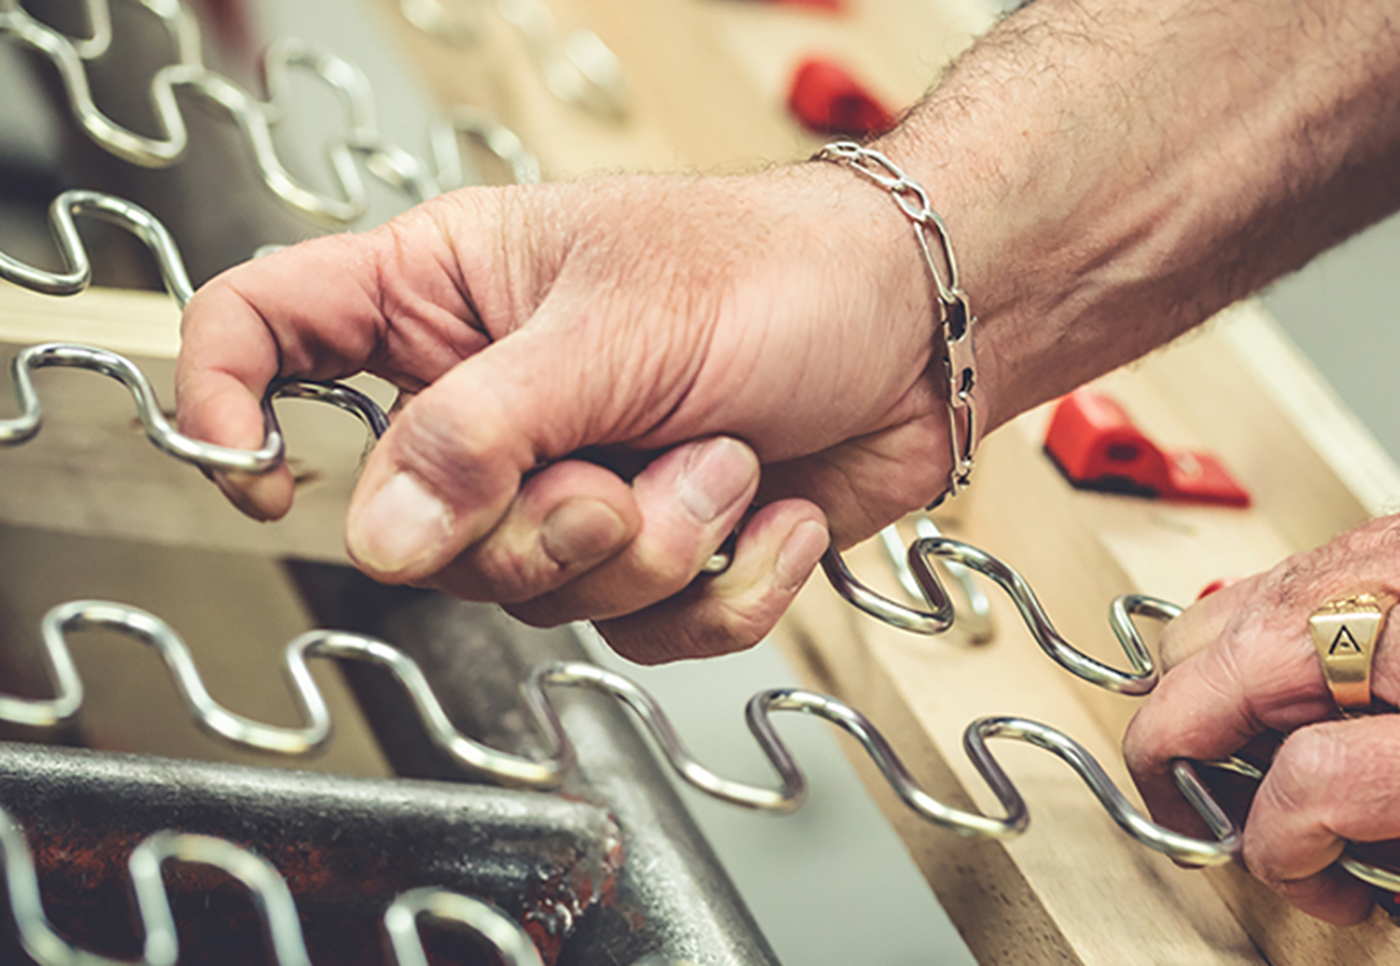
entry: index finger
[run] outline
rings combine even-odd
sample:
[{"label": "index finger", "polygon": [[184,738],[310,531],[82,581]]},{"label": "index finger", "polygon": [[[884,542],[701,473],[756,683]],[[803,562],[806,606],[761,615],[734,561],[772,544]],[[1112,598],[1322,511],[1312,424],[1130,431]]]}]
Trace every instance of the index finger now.
[{"label": "index finger", "polygon": [[[260,400],[276,377],[335,379],[368,368],[373,360],[397,356],[406,378],[425,383],[440,374],[472,348],[455,342],[480,335],[462,322],[469,314],[443,262],[433,256],[433,232],[414,229],[430,216],[421,216],[384,230],[317,239],[227,271],[201,288],[186,307],[182,323],[182,345],[176,370],[177,411],[181,432],[222,445],[252,448],[261,444],[264,431]],[[260,477],[226,475],[218,480],[223,489],[244,511],[263,519],[282,516],[292,504],[292,479],[285,467]],[[418,261],[385,265],[406,235],[425,235]],[[397,317],[402,345],[384,352],[390,313]],[[448,288],[457,298],[442,297]]]},{"label": "index finger", "polygon": [[1211,593],[1199,598],[1163,629],[1159,646],[1160,660],[1163,674],[1169,672],[1222,637],[1233,614],[1257,590],[1261,575],[1247,579],[1228,583]]},{"label": "index finger", "polygon": [[[217,280],[198,292],[186,308],[182,323],[182,344],[176,366],[175,391],[178,427],[186,435],[222,445],[250,449],[260,447],[266,431],[260,400],[280,370],[281,351],[262,314],[229,283]],[[275,519],[285,514],[292,503],[292,478],[284,464],[264,475],[218,474],[212,476],[232,502],[255,519]]]},{"label": "index finger", "polygon": [[[1269,680],[1258,679],[1256,669],[1244,665],[1231,647],[1215,646],[1189,657],[1166,674],[1130,723],[1122,744],[1125,760],[1144,800],[1156,821],[1188,834],[1203,834],[1204,826],[1193,807],[1181,796],[1170,774],[1171,760],[1181,758],[1208,761],[1230,756],[1257,735],[1269,729],[1276,718],[1275,696],[1279,690],[1294,691],[1290,681],[1310,679],[1302,661],[1309,656],[1279,642],[1280,657],[1264,670]],[[1330,710],[1319,701],[1314,703],[1313,719],[1326,716]]]}]

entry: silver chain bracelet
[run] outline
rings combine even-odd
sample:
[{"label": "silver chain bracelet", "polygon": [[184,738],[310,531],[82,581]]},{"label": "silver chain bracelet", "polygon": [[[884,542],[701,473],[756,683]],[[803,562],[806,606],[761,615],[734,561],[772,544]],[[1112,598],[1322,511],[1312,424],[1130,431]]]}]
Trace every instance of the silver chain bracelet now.
[{"label": "silver chain bracelet", "polygon": [[[812,158],[850,166],[857,173],[889,191],[900,209],[911,223],[936,291],[939,313],[938,329],[948,387],[948,406],[952,460],[947,489],[931,506],[959,493],[969,486],[978,442],[978,429],[972,392],[976,381],[976,365],[972,334],[975,318],[959,282],[958,270],[946,226],[933,209],[925,189],[909,177],[884,154],[850,141],[839,141],[823,146]],[[930,237],[935,237],[947,268],[946,282],[935,257]]]}]

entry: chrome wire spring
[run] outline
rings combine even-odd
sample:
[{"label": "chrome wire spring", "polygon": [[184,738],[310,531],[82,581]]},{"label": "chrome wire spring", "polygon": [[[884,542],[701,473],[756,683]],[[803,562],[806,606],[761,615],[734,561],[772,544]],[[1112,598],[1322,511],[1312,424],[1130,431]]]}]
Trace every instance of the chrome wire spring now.
[{"label": "chrome wire spring", "polygon": [[[595,32],[581,28],[562,34],[546,0],[496,0],[495,7],[501,18],[519,30],[528,51],[550,92],[563,103],[608,121],[622,121],[629,112],[630,94],[623,69],[616,55]],[[468,48],[479,42],[483,33],[485,1],[467,0],[449,4],[441,0],[400,0],[401,14],[419,30],[453,47]]]},{"label": "chrome wire spring", "polygon": [[[447,120],[435,124],[429,136],[433,165],[386,139],[379,127],[373,89],[361,69],[317,44],[293,39],[275,40],[264,53],[265,101],[204,65],[198,22],[178,0],[132,0],[159,19],[175,50],[175,62],[160,68],[150,81],[150,95],[160,136],[146,136],[116,122],[95,105],[85,63],[109,52],[112,36],[109,0],[84,0],[90,27],[89,37],[70,37],[28,14],[18,0],[0,0],[0,33],[43,55],[52,63],[62,81],[73,118],[93,141],[125,161],[147,167],[162,168],[180,162],[188,147],[188,132],[177,94],[194,95],[223,110],[236,123],[251,152],[261,180],[286,205],[323,224],[342,228],[362,218],[369,203],[357,161],[375,178],[417,203],[463,184],[459,134],[476,140],[510,167],[517,182],[538,181],[538,165],[516,136],[478,111],[462,107]],[[318,192],[295,177],[280,160],[271,132],[285,115],[284,102],[292,73],[307,72],[336,91],[345,105],[347,130],[326,145],[337,193]]]},{"label": "chrome wire spring", "polygon": [[1197,840],[1154,824],[1137,812],[1088,751],[1061,731],[1033,721],[1012,717],[983,718],[970,724],[964,735],[965,751],[999,801],[1004,817],[951,807],[931,796],[914,780],[879,730],[854,708],[835,698],[795,688],[772,689],[753,696],[746,710],[747,724],[778,776],[777,789],[725,779],[695,760],[654,698],[629,678],[585,662],[556,662],[535,667],[523,687],[525,699],[553,750],[546,759],[523,757],[494,749],[460,732],[447,716],[418,665],[400,650],[371,636],[321,629],[302,634],[286,645],[282,669],[304,726],[290,728],[253,721],[223,707],[209,695],[184,639],[156,616],[131,606],[102,601],[73,601],[50,610],[41,624],[44,655],[54,682],[53,698],[25,698],[0,694],[0,721],[35,727],[55,727],[76,717],[85,697],[67,642],[69,634],[100,629],[131,637],[155,649],[169,671],[179,697],[194,722],[211,735],[241,747],[283,755],[303,755],[319,750],[330,738],[332,725],[326,703],[307,666],[311,658],[363,661],[387,669],[404,690],[432,742],[467,773],[508,785],[546,790],[559,787],[575,766],[575,753],[549,693],[557,688],[581,688],[603,693],[627,707],[650,732],[667,763],[682,780],[710,797],[759,811],[789,813],[799,808],[806,795],[805,777],[772,723],[776,712],[798,712],[822,718],[853,736],[906,805],[928,822],[968,836],[1005,839],[1024,833],[1029,821],[1027,805],[988,747],[988,739],[1020,740],[1053,753],[1075,771],[1121,827],[1140,843],[1184,862],[1203,865],[1227,862],[1240,850],[1239,833],[1185,761],[1175,767],[1176,782],[1217,838]]},{"label": "chrome wire spring", "polygon": [[[12,359],[10,369],[20,415],[0,421],[0,447],[18,445],[36,436],[42,424],[42,408],[32,373],[44,368],[76,368],[95,372],[121,382],[130,391],[147,438],[161,451],[207,470],[265,473],[283,463],[284,441],[272,404],[275,399],[309,399],[334,405],[356,415],[377,438],[389,425],[382,409],[365,394],[343,384],[284,381],[274,384],[263,400],[265,435],[261,448],[249,450],[218,446],[181,434],[171,426],[146,375],[128,358],[104,349],[69,343],[47,343],[26,347]],[[90,258],[74,221],[77,216],[95,217],[128,230],[148,246],[158,265],[167,292],[182,309],[193,295],[193,289],[177,246],[161,222],[139,205],[101,192],[71,189],[58,196],[50,207],[50,221],[66,270],[52,273],[0,253],[0,277],[30,289],[52,295],[75,295],[88,288],[91,278]]]},{"label": "chrome wire spring", "polygon": [[263,398],[264,440],[260,448],[249,450],[212,444],[178,432],[167,419],[153,387],[140,368],[124,356],[100,348],[70,343],[45,343],[24,348],[11,360],[11,373],[20,415],[0,421],[0,448],[21,444],[36,436],[42,424],[42,408],[32,374],[42,368],[74,368],[94,372],[119,381],[129,390],[145,433],[158,450],[205,470],[262,474],[280,466],[285,456],[285,441],[272,404],[277,399],[309,399],[328,403],[358,416],[377,437],[387,429],[387,420],[382,410],[372,399],[352,387],[336,384],[289,382],[275,384]]},{"label": "chrome wire spring", "polygon": [[1123,595],[1111,602],[1110,624],[1133,669],[1124,671],[1108,666],[1076,648],[1057,631],[1028,582],[1011,566],[978,548],[940,536],[920,536],[907,550],[907,570],[930,608],[926,611],[891,599],[875,591],[856,578],[834,547],[823,557],[822,566],[831,584],[844,599],[866,614],[892,626],[924,635],[942,634],[954,625],[955,609],[930,561],[940,559],[985,575],[1001,586],[1016,606],[1037,644],[1050,658],[1073,675],[1105,689],[1128,695],[1147,695],[1160,679],[1150,652],[1133,625],[1133,615],[1169,621],[1182,611],[1176,604],[1139,594]]},{"label": "chrome wire spring", "polygon": [[[170,902],[163,883],[162,868],[169,862],[215,866],[241,883],[247,890],[260,919],[273,961],[278,966],[311,966],[295,901],[285,880],[269,862],[254,853],[227,840],[204,835],[163,831],[148,837],[133,850],[127,867],[144,940],[140,960],[115,959],[71,945],[56,932],[45,913],[33,860],[23,829],[0,807],[0,844],[10,908],[23,949],[41,966],[175,966],[180,960],[179,942]],[[428,966],[419,929],[421,919],[452,926],[479,936],[506,966],[542,966],[542,960],[532,941],[517,923],[484,901],[438,888],[419,888],[402,893],[391,903],[382,919],[394,966]]]},{"label": "chrome wire spring", "polygon": [[75,222],[78,216],[95,218],[124,229],[142,241],[154,256],[166,291],[183,308],[193,296],[193,288],[177,246],[164,224],[143,208],[117,196],[91,190],[68,190],[57,196],[49,208],[50,228],[66,270],[55,273],[23,262],[0,251],[0,277],[31,290],[55,296],[76,295],[87,289],[91,283],[92,267],[88,252]]},{"label": "chrome wire spring", "polygon": [[[990,642],[995,637],[995,624],[989,600],[969,568],[954,561],[941,561],[942,570],[959,592],[962,601],[958,607],[959,630],[968,643],[978,645]],[[924,597],[922,587],[908,561],[907,551],[897,525],[889,525],[879,532],[878,539],[883,555],[894,570],[900,585],[911,598],[916,600]],[[917,536],[935,538],[943,536],[938,527],[926,512],[914,516],[913,526]],[[848,572],[838,555],[836,559],[838,575]]]}]

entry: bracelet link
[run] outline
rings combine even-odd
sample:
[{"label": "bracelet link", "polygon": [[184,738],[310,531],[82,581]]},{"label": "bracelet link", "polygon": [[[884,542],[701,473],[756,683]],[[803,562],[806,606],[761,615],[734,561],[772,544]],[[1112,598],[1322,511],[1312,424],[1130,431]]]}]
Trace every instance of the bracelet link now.
[{"label": "bracelet link", "polygon": [[896,181],[887,187],[906,217],[917,224],[921,224],[935,216],[929,198],[921,186],[901,175]]},{"label": "bracelet link", "polygon": [[956,290],[948,302],[940,302],[944,317],[940,327],[946,353],[944,360],[949,382],[949,405],[955,408],[972,405],[971,394],[976,384],[976,362],[972,339],[972,324],[976,320],[971,315],[965,293]]},{"label": "bracelet link", "polygon": [[[912,226],[934,288],[939,314],[936,330],[948,385],[949,441],[952,459],[947,489],[930,505],[929,509],[969,487],[979,438],[979,430],[973,393],[978,376],[972,334],[976,322],[967,297],[960,285],[957,266],[946,226],[932,206],[926,190],[881,153],[847,140],[824,145],[812,158],[847,165],[863,177],[888,191]],[[934,238],[947,270],[946,282],[929,237]]]}]

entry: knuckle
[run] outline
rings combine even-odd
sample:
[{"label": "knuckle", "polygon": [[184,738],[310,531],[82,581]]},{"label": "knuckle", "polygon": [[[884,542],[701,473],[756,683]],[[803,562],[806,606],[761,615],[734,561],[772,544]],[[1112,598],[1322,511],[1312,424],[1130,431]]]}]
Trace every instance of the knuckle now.
[{"label": "knuckle", "polygon": [[660,548],[654,548],[643,545],[636,548],[632,555],[633,585],[638,596],[644,596],[659,600],[682,592],[694,579],[697,569],[690,560],[680,555],[662,552]]},{"label": "knuckle", "polygon": [[1289,557],[1266,574],[1263,585],[1272,604],[1312,609],[1321,602],[1320,596],[1330,592],[1335,585],[1337,574],[1361,575],[1356,572],[1369,570],[1374,563],[1389,568],[1400,551],[1400,514],[1376,519],[1365,525],[1341,534],[1322,546]]},{"label": "knuckle", "polygon": [[716,599],[704,614],[705,619],[697,623],[705,630],[707,643],[712,647],[711,653],[727,653],[747,649],[759,643],[771,630],[782,610],[783,601],[773,599],[782,595],[762,594],[734,600]]},{"label": "knuckle", "polygon": [[1235,726],[1244,734],[1254,734],[1269,730],[1265,718],[1275,702],[1275,693],[1286,686],[1286,681],[1279,680],[1282,666],[1275,658],[1266,657],[1269,663],[1257,668],[1254,663],[1267,649],[1250,647],[1247,642],[1258,639],[1253,635],[1246,637],[1229,635],[1213,655],[1215,673],[1200,676],[1198,680],[1203,693],[1202,699],[1233,709]]},{"label": "knuckle", "polygon": [[1268,779],[1271,794],[1282,808],[1291,811],[1313,811],[1325,806],[1343,792],[1353,774],[1347,743],[1338,739],[1336,724],[1323,724],[1302,729],[1292,734],[1284,741],[1269,770]]},{"label": "knuckle", "polygon": [[559,568],[545,555],[533,548],[506,541],[490,541],[473,550],[471,562],[482,586],[491,599],[502,604],[522,602],[554,589],[560,576]]},{"label": "knuckle", "polygon": [[681,660],[719,656],[750,648],[761,640],[765,631],[757,626],[735,620],[727,609],[696,603],[673,602],[655,612],[643,612],[597,623],[598,628],[613,649],[629,660],[644,665],[656,665]]},{"label": "knuckle", "polygon": [[1156,733],[1151,726],[1151,722],[1146,705],[1136,712],[1130,720],[1123,737],[1122,748],[1125,762],[1133,776],[1140,776],[1159,771],[1161,763],[1164,759],[1160,752]]},{"label": "knuckle", "polygon": [[734,653],[752,648],[763,638],[767,628],[728,607],[711,608],[698,620],[683,622],[683,648],[685,656],[707,657]]},{"label": "knuckle", "polygon": [[693,612],[674,622],[677,629],[674,648],[680,657],[704,657],[724,655],[749,649],[759,643],[771,627],[771,616],[765,610],[758,613],[730,601],[716,600],[712,598],[693,608]]}]

